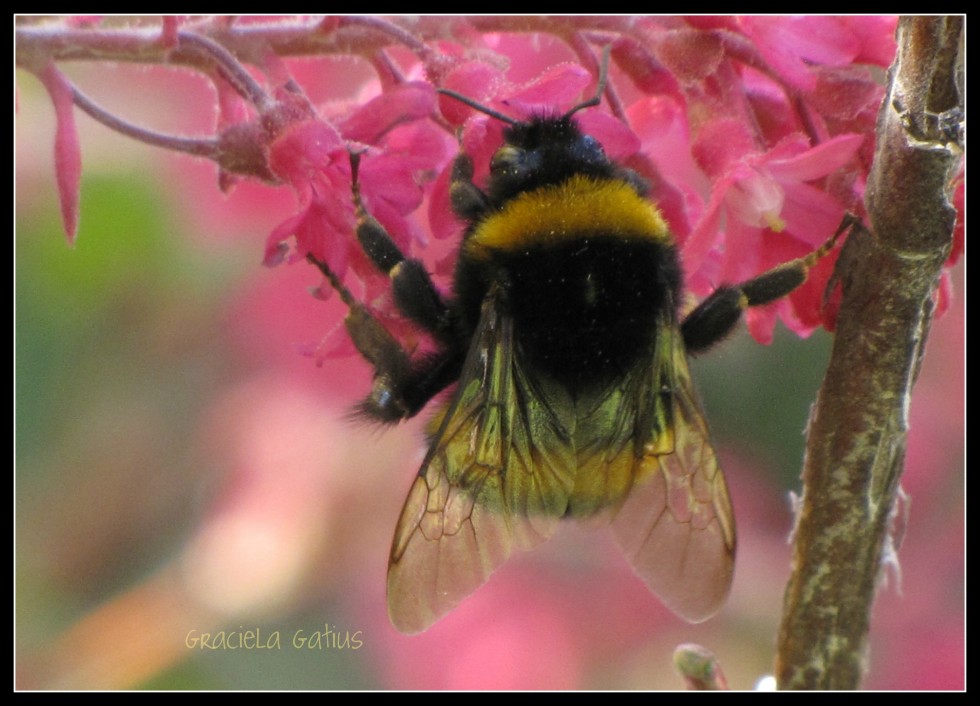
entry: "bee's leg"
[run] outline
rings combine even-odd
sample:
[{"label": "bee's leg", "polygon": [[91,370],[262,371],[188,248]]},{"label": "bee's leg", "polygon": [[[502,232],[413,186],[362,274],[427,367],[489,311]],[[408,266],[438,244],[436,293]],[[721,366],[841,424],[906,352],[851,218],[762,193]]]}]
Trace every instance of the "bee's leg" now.
[{"label": "bee's leg", "polygon": [[472,159],[461,151],[454,160],[451,172],[450,189],[450,198],[452,210],[460,219],[470,222],[477,220],[491,209],[488,197],[472,182],[474,171]]},{"label": "bee's leg", "polygon": [[856,218],[848,213],[832,237],[820,247],[804,257],[785,263],[741,284],[720,286],[685,318],[681,326],[685,347],[689,353],[694,354],[704,351],[725,338],[731,331],[747,308],[768,304],[789,294],[805,282],[810,268],[830,251],[840,236],[858,222]]},{"label": "bee's leg", "polygon": [[405,316],[444,343],[451,340],[451,320],[448,306],[435,286],[421,261],[407,258],[381,224],[367,212],[361,198],[358,177],[359,154],[351,153],[352,189],[357,218],[356,235],[363,251],[377,268],[391,279],[393,297],[398,310]]},{"label": "bee's leg", "polygon": [[446,347],[442,353],[434,354],[413,360],[411,356],[365,305],[356,299],[327,265],[311,255],[307,259],[318,267],[349,309],[345,322],[345,326],[357,350],[374,368],[374,381],[370,395],[359,404],[358,413],[384,423],[393,423],[413,416],[420,411],[431,398],[458,377],[461,360],[454,347]]},{"label": "bee's leg", "polygon": [[345,326],[357,350],[374,368],[374,381],[371,394],[357,408],[360,414],[388,423],[411,417],[420,411],[430,399],[457,378],[466,351],[461,351],[455,336],[449,307],[436,288],[421,261],[407,258],[381,224],[367,212],[361,197],[358,178],[359,154],[350,155],[352,174],[352,192],[357,218],[356,234],[362,250],[376,267],[391,279],[393,299],[400,313],[432,335],[442,345],[440,352],[413,357],[362,302],[358,301],[327,265],[311,255],[307,259],[317,266],[348,308]]}]

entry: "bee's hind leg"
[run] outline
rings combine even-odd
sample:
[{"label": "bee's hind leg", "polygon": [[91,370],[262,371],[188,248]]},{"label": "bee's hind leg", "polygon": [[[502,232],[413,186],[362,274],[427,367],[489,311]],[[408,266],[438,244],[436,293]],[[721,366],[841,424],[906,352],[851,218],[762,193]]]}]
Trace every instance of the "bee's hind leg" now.
[{"label": "bee's hind leg", "polygon": [[834,235],[817,249],[805,256],[785,263],[741,284],[721,286],[696,307],[682,322],[681,329],[686,349],[691,355],[702,352],[724,339],[731,331],[747,308],[768,304],[789,294],[805,282],[810,268],[831,250],[842,234],[860,223],[855,216],[848,214],[843,220]]}]

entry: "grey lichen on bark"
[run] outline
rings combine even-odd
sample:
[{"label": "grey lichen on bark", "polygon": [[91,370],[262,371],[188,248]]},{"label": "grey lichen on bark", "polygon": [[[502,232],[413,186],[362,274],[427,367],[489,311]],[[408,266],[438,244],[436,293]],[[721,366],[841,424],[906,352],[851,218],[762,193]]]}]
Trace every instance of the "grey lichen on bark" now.
[{"label": "grey lichen on bark", "polygon": [[897,26],[898,54],[888,74],[888,90],[879,113],[875,156],[865,197],[871,230],[857,229],[848,238],[835,271],[843,296],[830,364],[810,418],[803,481],[804,494],[795,532],[792,573],[787,589],[778,640],[775,674],[780,689],[858,689],[866,667],[870,613],[882,572],[883,551],[904,465],[910,399],[931,324],[935,289],[950,248],[956,213],[950,202],[950,181],[962,160],[964,19],[960,17],[903,17]]}]

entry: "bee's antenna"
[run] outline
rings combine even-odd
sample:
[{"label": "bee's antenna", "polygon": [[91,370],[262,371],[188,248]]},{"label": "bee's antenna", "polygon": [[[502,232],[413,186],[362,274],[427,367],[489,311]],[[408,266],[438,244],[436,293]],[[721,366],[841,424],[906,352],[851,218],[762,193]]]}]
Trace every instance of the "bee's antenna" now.
[{"label": "bee's antenna", "polygon": [[563,117],[567,119],[580,110],[599,105],[606,86],[608,75],[608,68],[611,51],[611,45],[606,45],[603,50],[602,58],[600,66],[598,81],[596,92],[593,97],[571,108]]},{"label": "bee's antenna", "polygon": [[[597,88],[593,97],[572,107],[563,117],[567,119],[580,110],[599,105],[606,86],[608,75],[608,68],[611,50],[611,45],[607,45],[603,50]],[[521,121],[499,112],[451,89],[437,88],[437,92],[452,98],[480,112],[511,126],[519,125]]]},{"label": "bee's antenna", "polygon": [[452,98],[478,111],[509,125],[514,126],[521,122],[509,116],[508,116],[450,89],[440,88],[436,88],[437,92]]}]

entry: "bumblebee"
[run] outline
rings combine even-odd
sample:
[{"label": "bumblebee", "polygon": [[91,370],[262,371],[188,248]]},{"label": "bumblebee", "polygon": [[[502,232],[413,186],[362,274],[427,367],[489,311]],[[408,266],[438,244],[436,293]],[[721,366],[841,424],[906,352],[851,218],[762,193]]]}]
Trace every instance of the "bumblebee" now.
[{"label": "bumblebee", "polygon": [[600,102],[603,80],[595,96],[564,113],[516,120],[448,91],[443,92],[505,123],[504,142],[492,159],[485,190],[473,184],[474,164],[464,153],[456,157],[451,172],[451,207],[466,224],[449,297],[441,295],[421,262],[407,257],[363,205],[357,182],[358,155],[352,155],[352,180],[359,245],[378,269],[389,276],[396,309],[432,336],[438,350],[418,356],[405,350],[323,263],[311,258],[350,308],[345,324],[359,352],[374,368],[373,389],[358,409],[366,417],[390,424],[416,415],[439,393],[455,383],[455,389],[429,425],[430,445],[396,526],[387,575],[388,611],[394,626],[404,633],[422,632],[485,582],[513,551],[529,549],[551,536],[564,518],[608,523],[633,568],[669,608],[692,623],[713,616],[727,596],[733,576],[736,535],[732,506],[688,368],[688,356],[707,349],[731,331],[747,307],[765,304],[786,295],[805,281],[808,269],[833,243],[739,285],[721,286],[682,320],[678,314],[683,288],[677,244],[639,176],[609,159],[598,142],[577,127],[575,113]]}]

